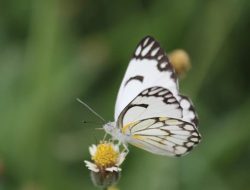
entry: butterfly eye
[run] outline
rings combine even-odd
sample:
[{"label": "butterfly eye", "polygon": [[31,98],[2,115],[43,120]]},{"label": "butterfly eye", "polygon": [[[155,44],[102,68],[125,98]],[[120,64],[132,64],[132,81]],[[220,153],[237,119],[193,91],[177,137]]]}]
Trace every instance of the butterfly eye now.
[{"label": "butterfly eye", "polygon": [[107,124],[105,124],[103,128],[105,129],[105,131],[109,133],[111,130],[110,131],[110,126]]}]

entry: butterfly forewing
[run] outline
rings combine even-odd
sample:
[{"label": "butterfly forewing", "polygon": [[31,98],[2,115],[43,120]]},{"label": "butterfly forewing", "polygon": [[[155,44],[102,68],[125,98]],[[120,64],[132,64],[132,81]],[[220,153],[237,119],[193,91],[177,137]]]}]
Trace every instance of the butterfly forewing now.
[{"label": "butterfly forewing", "polygon": [[137,46],[132,58],[129,64],[118,93],[115,110],[115,121],[118,117],[122,111],[139,93],[148,88],[154,86],[161,86],[169,90],[174,96],[178,94],[177,79],[174,71],[164,51],[160,46],[158,42],[151,37],[148,36],[141,40],[141,41]]}]

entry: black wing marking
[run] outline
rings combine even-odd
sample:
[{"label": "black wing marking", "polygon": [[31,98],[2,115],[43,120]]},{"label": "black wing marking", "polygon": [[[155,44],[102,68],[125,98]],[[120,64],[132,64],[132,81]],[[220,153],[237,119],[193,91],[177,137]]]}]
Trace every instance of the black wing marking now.
[{"label": "black wing marking", "polygon": [[196,112],[192,102],[188,97],[183,95],[178,95],[182,98],[179,101],[181,106],[183,110],[183,116],[185,120],[186,118],[189,122],[193,123],[197,128],[199,123],[198,116],[197,112]]},{"label": "black wing marking", "polygon": [[174,118],[162,117],[157,117],[155,118],[150,118],[138,121],[123,130],[124,134],[131,136],[131,144],[140,145],[140,148],[144,149],[150,152],[157,154],[173,156],[180,156],[184,155],[193,149],[200,141],[201,137],[196,127],[190,123],[179,119]]},{"label": "black wing marking", "polygon": [[160,72],[169,71],[172,73],[171,78],[173,78],[176,82],[177,78],[175,72],[171,65],[169,60],[165,52],[160,46],[160,45],[154,38],[150,36],[147,36],[141,40],[139,44],[138,44],[133,56],[133,58],[138,59],[147,59],[152,60],[152,59],[157,61],[157,67]]},{"label": "black wing marking", "polygon": [[140,75],[135,75],[137,76],[131,77],[125,82],[124,86],[126,86],[129,82],[133,80],[137,80],[141,82],[142,83],[144,79],[144,77]]},{"label": "black wing marking", "polygon": [[120,128],[125,125],[133,121],[136,121],[148,118],[157,117],[165,117],[182,118],[182,109],[178,101],[177,100],[169,90],[162,87],[156,87],[158,86],[155,87],[147,88],[135,97],[125,108],[121,113],[118,118],[118,123]]}]

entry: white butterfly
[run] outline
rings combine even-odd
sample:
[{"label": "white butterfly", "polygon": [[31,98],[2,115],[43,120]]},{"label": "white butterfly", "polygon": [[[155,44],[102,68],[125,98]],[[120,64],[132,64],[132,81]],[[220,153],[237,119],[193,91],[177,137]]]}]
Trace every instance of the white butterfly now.
[{"label": "white butterfly", "polygon": [[153,37],[147,36],[139,43],[129,64],[119,90],[115,108],[115,121],[104,125],[104,130],[125,145],[128,143],[155,154],[173,156],[181,156],[188,152],[196,145],[200,142],[201,137],[197,129],[198,119],[191,101],[186,97],[179,94],[177,77],[164,51]]}]

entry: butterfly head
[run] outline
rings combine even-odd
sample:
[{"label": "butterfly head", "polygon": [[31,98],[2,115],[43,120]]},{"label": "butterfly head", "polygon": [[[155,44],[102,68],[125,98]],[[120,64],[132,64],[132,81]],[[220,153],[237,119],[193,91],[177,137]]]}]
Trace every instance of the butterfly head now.
[{"label": "butterfly head", "polygon": [[103,126],[103,127],[106,132],[107,133],[113,136],[113,137],[117,137],[118,132],[119,134],[119,129],[116,125],[116,122],[108,122],[108,123]]}]

